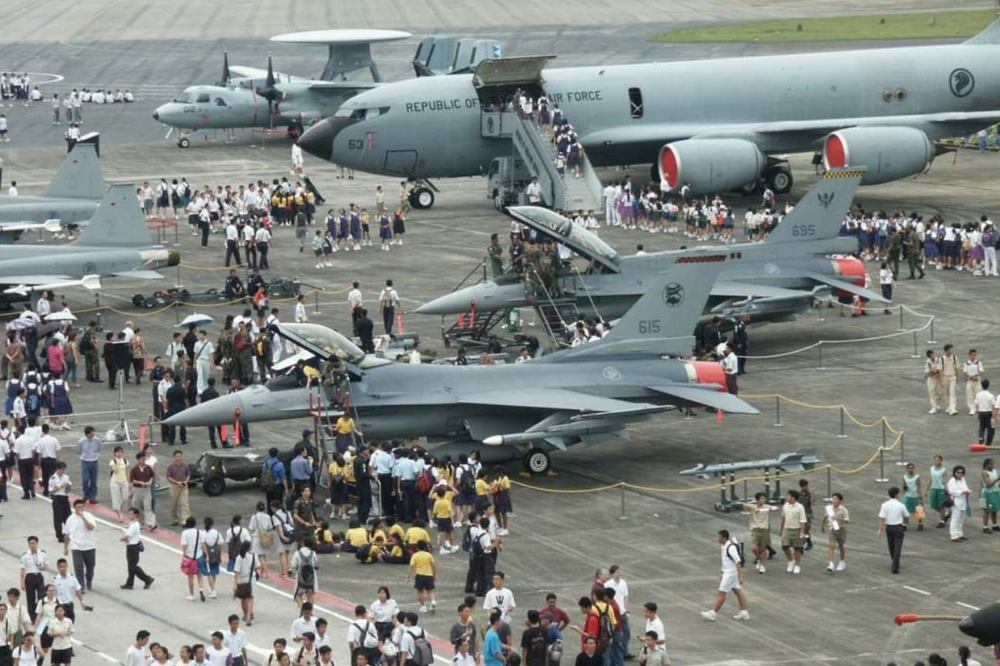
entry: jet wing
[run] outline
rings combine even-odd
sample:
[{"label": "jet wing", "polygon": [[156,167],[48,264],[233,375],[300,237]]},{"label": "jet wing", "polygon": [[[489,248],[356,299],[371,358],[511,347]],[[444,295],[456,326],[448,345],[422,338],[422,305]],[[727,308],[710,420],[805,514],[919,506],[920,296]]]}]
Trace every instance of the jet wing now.
[{"label": "jet wing", "polygon": [[736,281],[716,281],[710,295],[717,297],[730,297],[779,299],[798,298],[807,298],[811,296],[811,292]]},{"label": "jet wing", "polygon": [[805,276],[816,281],[830,286],[834,288],[858,295],[871,301],[885,303],[889,302],[880,295],[868,289],[831,277],[816,273],[806,273]]},{"label": "jet wing", "polygon": [[667,385],[665,386],[647,386],[649,390],[672,396],[693,403],[715,408],[728,413],[751,414],[759,414],[758,410],[736,396],[729,393],[690,385]]},{"label": "jet wing", "polygon": [[516,391],[483,391],[465,396],[457,401],[462,404],[491,405],[516,408],[589,412],[625,412],[645,408],[656,408],[656,405],[637,403],[602,397],[565,389],[528,388]]}]

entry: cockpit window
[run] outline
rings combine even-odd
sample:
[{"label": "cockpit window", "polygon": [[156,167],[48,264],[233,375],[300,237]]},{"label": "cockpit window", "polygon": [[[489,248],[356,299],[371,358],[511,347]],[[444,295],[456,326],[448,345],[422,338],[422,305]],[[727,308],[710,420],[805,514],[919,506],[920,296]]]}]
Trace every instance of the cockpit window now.
[{"label": "cockpit window", "polygon": [[336,117],[348,117],[357,121],[374,119],[389,112],[391,107],[387,106],[381,107],[353,108],[341,108],[335,114]]},{"label": "cockpit window", "polygon": [[221,97],[216,97],[215,100],[215,105],[221,107],[226,107],[227,105],[225,100]]},{"label": "cockpit window", "polygon": [[194,103],[195,99],[194,93],[189,92],[185,91],[178,96],[174,101],[178,103],[187,104]]},{"label": "cockpit window", "polygon": [[356,345],[343,335],[332,329],[317,324],[284,324],[279,327],[279,333],[294,343],[322,356],[330,357],[335,356],[351,363],[357,364],[365,357],[365,353]]},{"label": "cockpit window", "polygon": [[208,103],[210,100],[210,95],[207,93],[201,93],[197,96],[196,103]]}]

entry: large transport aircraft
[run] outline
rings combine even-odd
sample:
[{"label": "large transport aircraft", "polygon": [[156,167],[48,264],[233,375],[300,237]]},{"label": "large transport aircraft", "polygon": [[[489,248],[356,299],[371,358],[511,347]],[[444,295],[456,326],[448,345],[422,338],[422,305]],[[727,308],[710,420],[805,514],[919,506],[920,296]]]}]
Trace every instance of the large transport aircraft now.
[{"label": "large transport aircraft", "polygon": [[[971,133],[1000,121],[1000,22],[995,22],[971,40],[958,44],[623,65],[545,68],[551,56],[484,60],[472,74],[422,78],[383,85],[346,100],[335,116],[315,124],[298,141],[305,151],[345,167],[418,181],[487,173],[493,159],[513,155],[512,135],[495,132],[495,111],[519,89],[547,97],[560,106],[575,129],[593,167],[653,163],[652,176],[671,190],[689,182],[692,195],[751,188],[765,182],[777,193],[789,192],[793,181],[786,157],[791,152],[822,151],[827,167],[868,166],[863,184],[878,184],[923,173],[940,150],[934,141]],[[434,203],[426,183],[419,184],[424,208]]]}]

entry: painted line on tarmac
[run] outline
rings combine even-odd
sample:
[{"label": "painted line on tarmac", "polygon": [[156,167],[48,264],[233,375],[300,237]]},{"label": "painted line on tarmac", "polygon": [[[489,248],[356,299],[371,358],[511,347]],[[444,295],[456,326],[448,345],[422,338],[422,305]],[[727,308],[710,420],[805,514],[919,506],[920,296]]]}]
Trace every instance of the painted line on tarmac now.
[{"label": "painted line on tarmac", "polygon": [[974,611],[978,611],[980,607],[978,607],[968,604],[961,602],[954,602],[957,603],[955,604],[960,606]]},{"label": "painted line on tarmac", "polygon": [[932,596],[931,592],[926,591],[916,588],[910,586],[904,585],[902,588],[922,595],[928,596]]}]

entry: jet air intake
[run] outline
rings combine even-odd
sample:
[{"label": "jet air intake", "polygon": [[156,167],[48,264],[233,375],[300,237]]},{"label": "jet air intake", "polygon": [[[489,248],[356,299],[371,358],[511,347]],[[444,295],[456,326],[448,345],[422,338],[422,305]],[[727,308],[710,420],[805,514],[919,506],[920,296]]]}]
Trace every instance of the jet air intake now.
[{"label": "jet air intake", "polygon": [[693,196],[737,189],[752,183],[760,176],[768,160],[754,143],[740,139],[690,139],[666,144],[661,148],[658,160],[661,181],[665,181],[671,190],[679,189],[684,182],[689,183]]},{"label": "jet air intake", "polygon": [[884,183],[921,173],[929,167],[935,155],[934,145],[923,131],[908,127],[856,127],[834,132],[826,137],[823,148],[823,159],[827,169],[851,166],[866,166],[867,170],[861,181],[861,185],[871,185]]}]

